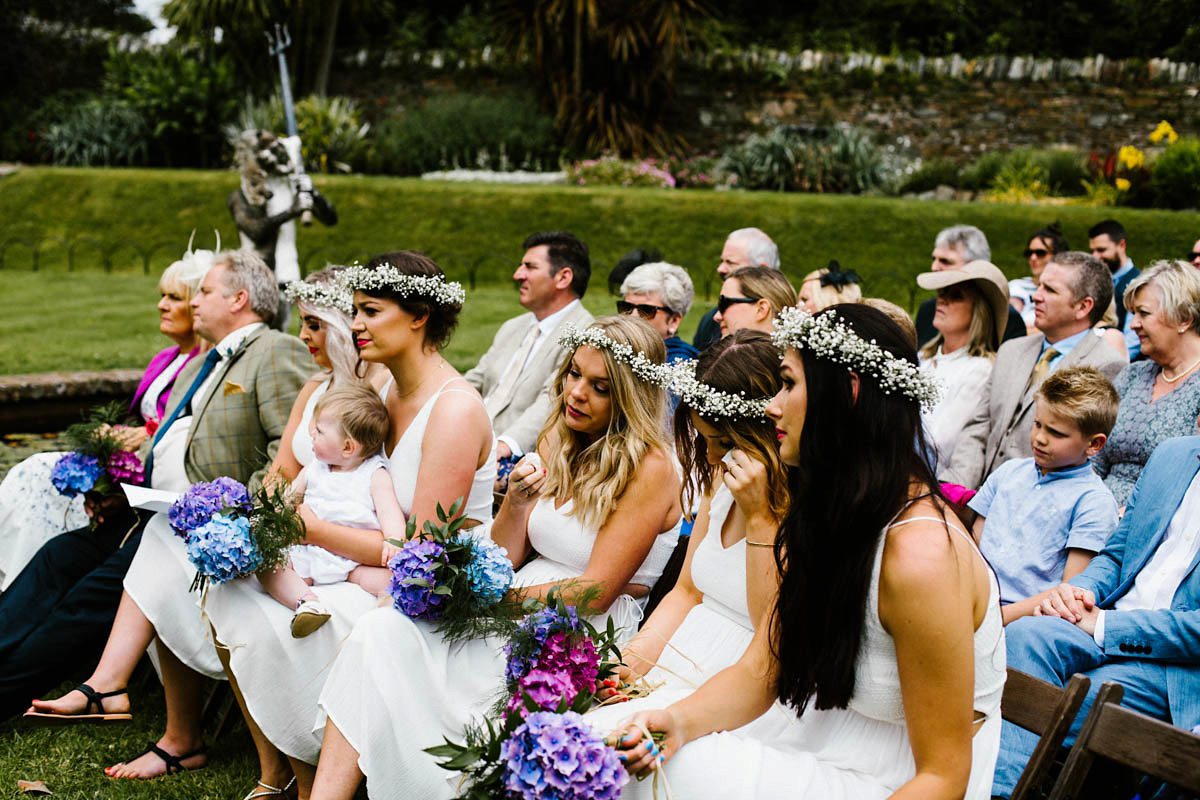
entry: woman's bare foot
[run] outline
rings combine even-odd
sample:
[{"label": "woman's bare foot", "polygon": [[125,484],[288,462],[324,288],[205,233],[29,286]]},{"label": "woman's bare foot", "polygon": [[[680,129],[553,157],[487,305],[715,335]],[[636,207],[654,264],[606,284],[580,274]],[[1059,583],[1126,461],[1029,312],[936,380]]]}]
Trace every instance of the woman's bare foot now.
[{"label": "woman's bare foot", "polygon": [[[74,689],[64,695],[53,700],[34,699],[29,710],[35,712],[68,716],[86,713],[96,713],[95,703],[88,709],[89,701],[84,692]],[[125,713],[130,711],[130,702],[128,694],[122,693],[103,698],[101,702],[103,707],[100,713]],[[109,685],[93,679],[87,682],[94,690],[102,694],[122,688],[116,685]]]},{"label": "woman's bare foot", "polygon": [[[129,761],[105,768],[105,773],[112,779],[145,779],[158,777],[167,773],[168,765],[161,757],[151,750]],[[197,769],[207,765],[208,756],[203,750],[203,744],[201,740],[176,741],[164,736],[155,745],[175,757],[186,756],[180,759],[182,767],[187,770]]]}]

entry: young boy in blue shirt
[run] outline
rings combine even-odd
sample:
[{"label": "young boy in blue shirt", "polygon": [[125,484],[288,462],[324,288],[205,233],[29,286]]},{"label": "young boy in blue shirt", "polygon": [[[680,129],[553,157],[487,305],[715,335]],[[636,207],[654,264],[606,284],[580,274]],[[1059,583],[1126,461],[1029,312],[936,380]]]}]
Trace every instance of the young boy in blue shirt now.
[{"label": "young boy in blue shirt", "polygon": [[981,550],[998,575],[1004,624],[1033,611],[1022,606],[1038,593],[1066,581],[1083,570],[1116,528],[1118,517],[1116,501],[1088,462],[1104,445],[1115,423],[1120,399],[1111,383],[1093,367],[1074,367],[1058,370],[1045,379],[1035,395],[1034,425],[1031,434],[1032,458],[1008,460],[993,472],[968,506],[979,515],[972,530]]}]

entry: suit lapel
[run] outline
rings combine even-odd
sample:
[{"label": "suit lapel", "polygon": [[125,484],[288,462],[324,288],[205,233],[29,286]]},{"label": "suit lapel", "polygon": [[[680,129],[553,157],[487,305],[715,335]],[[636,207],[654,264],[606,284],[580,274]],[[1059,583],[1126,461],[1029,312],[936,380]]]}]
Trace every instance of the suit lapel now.
[{"label": "suit lapel", "polygon": [[196,430],[195,421],[203,415],[212,399],[219,393],[223,393],[227,374],[245,353],[249,345],[263,333],[266,327],[261,327],[249,334],[232,354],[222,359],[214,369],[215,374],[211,390],[201,399],[199,404],[193,404],[193,423],[189,431],[189,443]]},{"label": "suit lapel", "polygon": [[[1155,497],[1147,497],[1142,502],[1152,501],[1153,524],[1147,526],[1154,532],[1139,544],[1137,553],[1130,553],[1128,538],[1126,542],[1126,557],[1122,565],[1122,580],[1113,594],[1112,602],[1124,595],[1132,586],[1133,582],[1157,549],[1185,495],[1200,469],[1200,450],[1192,448],[1182,462],[1175,465],[1167,480],[1174,480],[1168,491]],[[1188,571],[1195,569],[1200,553],[1196,554]],[[1160,474],[1156,470],[1155,479]]]}]

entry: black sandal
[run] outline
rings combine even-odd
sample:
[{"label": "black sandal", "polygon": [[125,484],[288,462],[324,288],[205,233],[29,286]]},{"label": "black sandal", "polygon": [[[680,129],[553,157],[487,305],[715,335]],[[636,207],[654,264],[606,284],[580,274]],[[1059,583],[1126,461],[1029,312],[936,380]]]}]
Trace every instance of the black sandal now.
[{"label": "black sandal", "polygon": [[[143,751],[121,762],[126,764],[148,753],[153,753],[164,762],[166,768],[164,776],[168,776],[188,771],[193,771],[203,768],[207,763],[194,767],[187,767],[182,762],[187,759],[197,756],[207,754],[207,748],[203,746],[192,751],[178,756],[173,755],[160,747],[155,743],[151,742]],[[114,767],[108,767],[105,771],[110,770]]]},{"label": "black sandal", "polygon": [[80,723],[111,723],[128,722],[132,720],[132,715],[128,712],[105,712],[103,699],[128,693],[127,689],[123,688],[107,692],[99,692],[84,682],[76,686],[72,691],[78,691],[88,699],[83,712],[67,714],[49,712],[27,711],[22,718],[33,724],[42,725],[60,725]]}]

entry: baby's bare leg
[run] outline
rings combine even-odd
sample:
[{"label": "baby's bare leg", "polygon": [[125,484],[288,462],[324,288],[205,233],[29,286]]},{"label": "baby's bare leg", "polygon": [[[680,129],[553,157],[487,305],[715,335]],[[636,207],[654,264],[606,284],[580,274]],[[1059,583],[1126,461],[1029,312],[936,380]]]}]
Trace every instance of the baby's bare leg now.
[{"label": "baby's bare leg", "polygon": [[383,596],[389,593],[391,570],[385,567],[375,567],[363,565],[359,565],[349,573],[347,580],[361,587],[366,591],[376,596]]},{"label": "baby's bare leg", "polygon": [[293,568],[289,559],[288,565],[277,569],[269,573],[259,573],[258,577],[262,585],[272,597],[289,609],[294,610],[302,599],[315,597],[310,588],[310,583],[300,576]]}]

